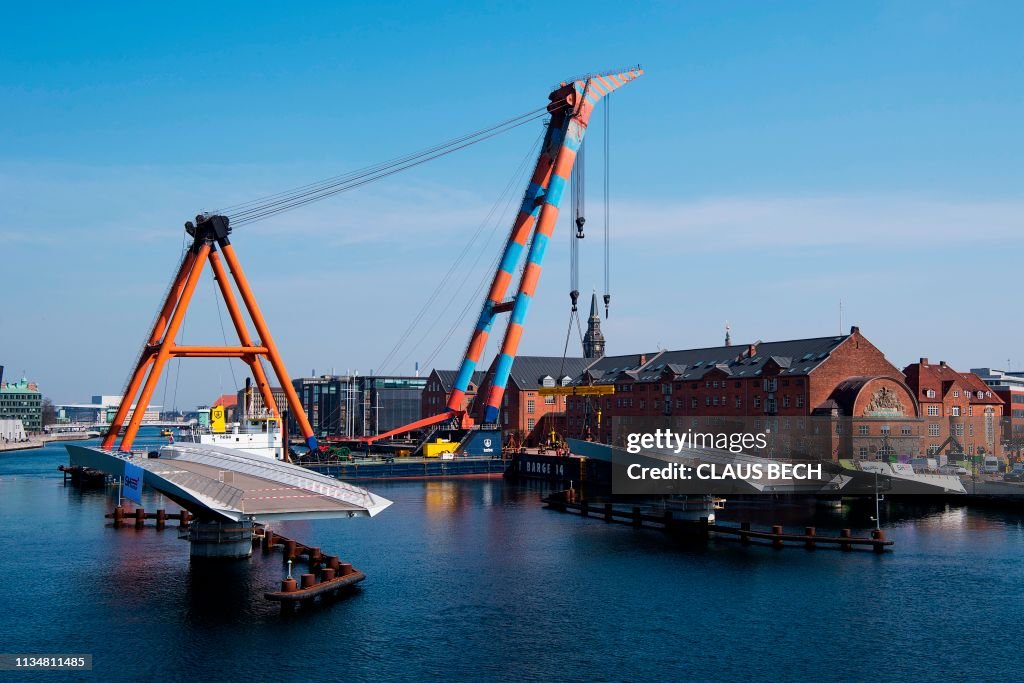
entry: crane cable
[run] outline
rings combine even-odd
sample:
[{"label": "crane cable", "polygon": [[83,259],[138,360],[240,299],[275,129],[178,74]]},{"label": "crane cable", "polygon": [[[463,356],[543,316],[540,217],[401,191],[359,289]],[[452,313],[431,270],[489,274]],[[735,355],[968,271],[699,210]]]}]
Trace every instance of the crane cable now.
[{"label": "crane cable", "polygon": [[546,116],[550,111],[543,107],[438,145],[382,163],[255,200],[223,209],[218,212],[228,216],[234,226],[255,222],[364,185],[414,167],[491,138]]},{"label": "crane cable", "polygon": [[[386,372],[406,341],[415,330],[436,300],[442,293],[473,247],[482,235],[514,186],[515,181],[519,179],[530,157],[534,155],[537,147],[543,137],[543,132],[536,140],[515,170],[499,196],[473,234],[413,319],[384,359],[378,366]],[[401,366],[409,356],[429,334],[438,320],[452,303],[453,299],[449,298],[443,310],[435,318],[427,332],[419,336],[419,341],[394,365]],[[481,256],[478,255],[472,266],[466,272],[472,271]],[[489,237],[483,246],[489,245],[491,241]]]},{"label": "crane cable", "polygon": [[604,207],[604,291],[603,299],[605,306],[606,319],[608,318],[609,308],[611,298],[610,289],[610,108],[611,92],[605,97],[604,108],[604,155],[604,169],[604,191],[603,195]]}]

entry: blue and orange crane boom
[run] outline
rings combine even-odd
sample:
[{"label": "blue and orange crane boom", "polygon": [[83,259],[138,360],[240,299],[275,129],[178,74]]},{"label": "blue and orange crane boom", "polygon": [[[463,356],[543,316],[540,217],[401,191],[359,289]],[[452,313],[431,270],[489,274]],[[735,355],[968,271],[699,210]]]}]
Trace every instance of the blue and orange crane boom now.
[{"label": "blue and orange crane boom", "polygon": [[[637,67],[620,71],[588,75],[563,82],[550,94],[547,109],[551,116],[537,162],[465,352],[444,412],[363,440],[372,442],[455,418],[460,419],[464,427],[472,426],[472,419],[462,408],[468,386],[478,366],[496,318],[500,313],[510,313],[485,400],[483,421],[490,424],[497,421],[512,365],[521,340],[530,304],[536,293],[544,259],[559,213],[560,204],[595,106],[608,94],[642,75],[643,69]],[[526,260],[514,297],[504,299],[528,244]]]}]

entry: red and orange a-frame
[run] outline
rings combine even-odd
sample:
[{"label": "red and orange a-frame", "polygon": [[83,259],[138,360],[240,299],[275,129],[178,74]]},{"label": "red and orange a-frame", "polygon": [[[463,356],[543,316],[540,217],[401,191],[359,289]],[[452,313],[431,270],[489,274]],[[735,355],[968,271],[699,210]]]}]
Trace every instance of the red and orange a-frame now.
[{"label": "red and orange a-frame", "polygon": [[[189,357],[240,358],[249,366],[266,407],[276,418],[281,416],[259,358],[267,357],[287,398],[290,409],[310,449],[317,450],[317,442],[279,353],[228,237],[230,230],[228,217],[220,215],[201,215],[184,227],[195,240],[184,256],[176,276],[154,324],[102,445],[104,449],[112,449],[127,416],[131,412],[119,450],[126,453],[130,450],[161,374],[168,360],[173,357]],[[191,299],[207,262],[212,266],[215,278],[239,338],[240,346],[177,346],[175,340]],[[256,330],[257,342],[252,338],[228,277],[228,269]],[[218,253],[218,246],[227,264],[227,270]],[[133,410],[132,405],[141,387],[141,391]],[[287,444],[283,446],[287,458]]]}]

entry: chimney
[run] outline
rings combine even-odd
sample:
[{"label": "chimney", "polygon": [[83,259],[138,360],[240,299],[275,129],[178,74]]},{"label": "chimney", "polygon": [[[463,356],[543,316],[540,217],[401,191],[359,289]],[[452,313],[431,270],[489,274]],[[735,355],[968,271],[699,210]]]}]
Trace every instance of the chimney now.
[{"label": "chimney", "polygon": [[646,354],[640,354],[639,359],[638,366],[642,366],[646,364],[647,360],[647,358]]},{"label": "chimney", "polygon": [[754,344],[749,344],[746,355],[749,359],[755,356],[757,352],[757,346]]},{"label": "chimney", "polygon": [[948,367],[946,362],[944,360],[940,360],[940,362],[939,364],[941,368],[945,368]]},{"label": "chimney", "polygon": [[851,326],[850,331],[850,335],[855,335],[860,333],[860,330],[858,326]]},{"label": "chimney", "polygon": [[921,357],[919,360],[919,364],[922,366],[928,366],[929,364],[929,359],[926,357]]}]

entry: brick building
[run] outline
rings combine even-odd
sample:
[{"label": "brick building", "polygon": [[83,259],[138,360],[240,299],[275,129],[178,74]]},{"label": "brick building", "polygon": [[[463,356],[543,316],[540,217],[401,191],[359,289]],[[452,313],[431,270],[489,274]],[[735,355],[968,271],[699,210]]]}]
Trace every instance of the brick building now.
[{"label": "brick building", "polygon": [[[439,414],[445,410],[451,393],[453,384],[458,374],[456,370],[442,370],[434,369],[427,378],[427,382],[422,395],[422,403],[421,414],[424,418]],[[476,396],[480,385],[485,375],[485,371],[475,371],[467,388],[460,410],[469,411]]]},{"label": "brick building", "polygon": [[983,455],[987,454],[1002,455],[1000,424],[1004,402],[977,374],[958,372],[941,360],[938,364],[930,363],[928,358],[921,358],[918,363],[908,365],[903,371],[919,402],[926,427],[923,444],[926,455]]},{"label": "brick building", "polygon": [[[499,426],[506,437],[516,433],[526,445],[536,445],[545,440],[548,430],[564,432],[566,398],[561,396],[540,396],[539,388],[567,384],[584,371],[593,359],[532,356],[518,356],[514,359],[498,419]],[[450,370],[433,370],[428,378],[423,397],[423,417],[435,415],[444,410],[451,392],[451,386],[457,373]],[[485,379],[485,372],[476,372],[471,382],[464,407],[474,416],[477,412],[475,399]]]},{"label": "brick building", "polygon": [[1015,460],[1020,460],[1024,453],[1024,372],[1013,372],[987,368],[974,368],[970,371],[979,376],[1004,403],[1001,423],[1002,442],[1006,454],[1012,454]]},{"label": "brick building", "polygon": [[600,427],[590,433],[599,440],[617,444],[626,432],[651,429],[654,424],[679,430],[716,427],[716,431],[765,432],[769,437],[768,455],[785,453],[829,458],[908,458],[919,453],[920,425],[918,403],[899,369],[887,360],[882,352],[853,327],[848,335],[616,356],[607,356],[589,365],[575,382],[579,384],[614,384],[615,395],[598,398],[569,397],[567,405],[568,434],[579,436],[586,427],[587,412],[601,411]]}]

